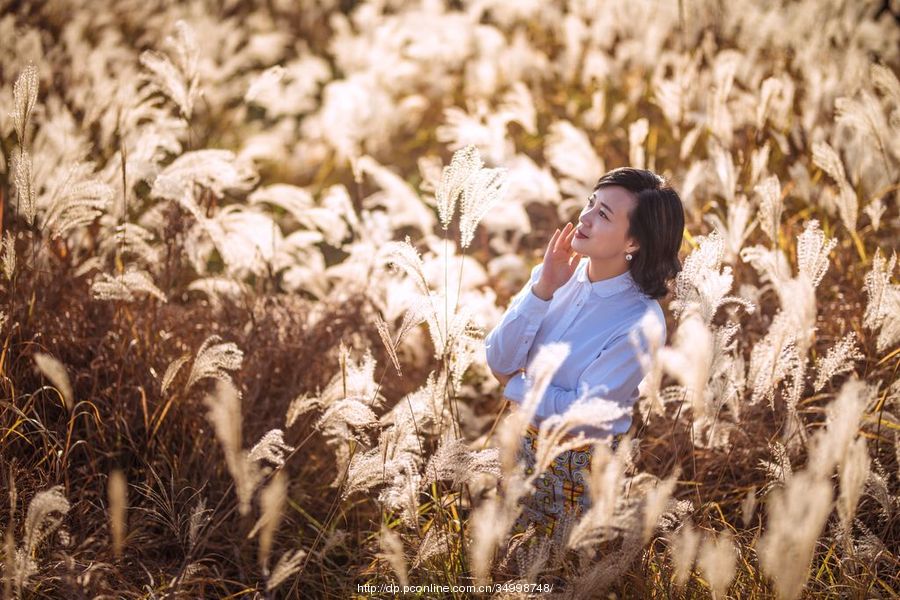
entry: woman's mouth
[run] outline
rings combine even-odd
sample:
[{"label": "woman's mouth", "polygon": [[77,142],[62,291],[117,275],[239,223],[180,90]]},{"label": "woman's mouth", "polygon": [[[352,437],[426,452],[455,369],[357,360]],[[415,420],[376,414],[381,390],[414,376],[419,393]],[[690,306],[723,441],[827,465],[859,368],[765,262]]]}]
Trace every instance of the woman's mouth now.
[{"label": "woman's mouth", "polygon": [[581,239],[585,239],[589,236],[584,235],[580,230],[576,230],[575,237]]}]

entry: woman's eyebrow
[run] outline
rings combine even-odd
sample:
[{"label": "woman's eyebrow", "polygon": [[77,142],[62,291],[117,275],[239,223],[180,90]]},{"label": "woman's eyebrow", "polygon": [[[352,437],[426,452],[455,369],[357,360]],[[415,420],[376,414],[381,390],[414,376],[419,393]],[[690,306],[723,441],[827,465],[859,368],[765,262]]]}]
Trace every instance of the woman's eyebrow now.
[{"label": "woman's eyebrow", "polygon": [[[614,211],[604,202],[600,202],[600,205],[604,207],[610,214],[614,214]],[[591,193],[588,197],[588,201],[595,200],[596,200],[595,195],[595,193]]]}]

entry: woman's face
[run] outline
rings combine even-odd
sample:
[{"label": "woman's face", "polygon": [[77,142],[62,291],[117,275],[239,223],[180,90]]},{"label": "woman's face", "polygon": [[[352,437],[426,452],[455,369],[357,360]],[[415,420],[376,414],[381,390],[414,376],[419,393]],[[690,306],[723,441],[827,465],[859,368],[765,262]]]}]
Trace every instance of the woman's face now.
[{"label": "woman's face", "polygon": [[590,196],[580,214],[572,242],[572,249],[585,256],[605,260],[614,260],[619,257],[624,262],[626,253],[636,251],[639,247],[635,240],[627,235],[630,213],[636,205],[636,199],[622,186],[606,186],[597,190]]}]

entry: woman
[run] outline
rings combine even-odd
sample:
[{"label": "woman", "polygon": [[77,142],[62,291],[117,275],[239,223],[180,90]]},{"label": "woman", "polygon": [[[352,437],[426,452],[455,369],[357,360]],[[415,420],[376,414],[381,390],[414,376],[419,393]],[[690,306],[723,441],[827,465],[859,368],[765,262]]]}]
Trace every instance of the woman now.
[{"label": "woman", "polygon": [[[672,187],[652,171],[624,167],[609,172],[599,179],[580,214],[577,228],[569,223],[552,235],[542,262],[533,268],[529,281],[513,299],[497,326],[484,338],[488,366],[504,386],[504,397],[521,404],[529,385],[524,370],[543,343],[567,342],[571,350],[538,403],[534,418],[523,441],[522,452],[529,473],[533,472],[537,426],[543,418],[563,412],[579,398],[603,398],[616,401],[629,413],[610,423],[590,423],[572,430],[596,437],[609,437],[613,450],[632,424],[631,411],[644,375],[638,355],[649,347],[639,323],[646,313],[657,320],[665,340],[666,324],[658,299],[667,295],[667,282],[682,269],[678,256],[684,229],[684,213],[681,199]],[[590,465],[592,447],[588,445],[560,454],[548,470],[538,478],[533,496],[527,498],[515,529],[520,532],[533,520],[548,535],[565,511],[580,515],[590,504],[583,484]],[[631,341],[632,330],[637,334],[640,350]]]}]

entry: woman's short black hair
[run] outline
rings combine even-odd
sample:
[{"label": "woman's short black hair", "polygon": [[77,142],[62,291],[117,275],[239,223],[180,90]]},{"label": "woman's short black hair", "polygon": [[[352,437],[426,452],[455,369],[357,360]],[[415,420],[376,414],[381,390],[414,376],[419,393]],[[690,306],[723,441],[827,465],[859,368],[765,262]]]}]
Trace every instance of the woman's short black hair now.
[{"label": "woman's short black hair", "polygon": [[610,186],[620,186],[631,192],[636,199],[636,205],[629,215],[629,229],[627,235],[634,238],[640,245],[630,262],[630,271],[634,280],[647,296],[657,299],[665,297],[668,293],[667,281],[675,277],[683,269],[678,254],[682,244],[685,220],[683,204],[678,194],[664,178],[649,170],[623,167],[608,172],[599,179],[593,191]]}]

